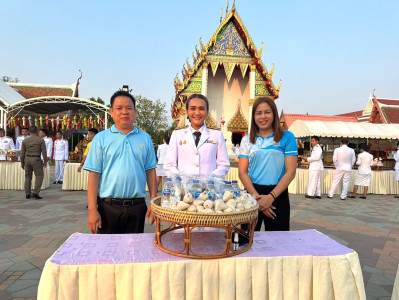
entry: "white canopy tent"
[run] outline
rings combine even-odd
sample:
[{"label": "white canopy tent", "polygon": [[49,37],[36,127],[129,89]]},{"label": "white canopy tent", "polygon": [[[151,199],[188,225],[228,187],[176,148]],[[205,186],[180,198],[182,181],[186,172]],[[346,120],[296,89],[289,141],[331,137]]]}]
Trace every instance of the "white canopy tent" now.
[{"label": "white canopy tent", "polygon": [[366,123],[344,122],[313,121],[312,121],[297,120],[287,129],[294,134],[296,138],[301,138],[313,136],[313,135],[321,137],[338,137],[382,139],[399,139],[399,124],[380,124]]}]

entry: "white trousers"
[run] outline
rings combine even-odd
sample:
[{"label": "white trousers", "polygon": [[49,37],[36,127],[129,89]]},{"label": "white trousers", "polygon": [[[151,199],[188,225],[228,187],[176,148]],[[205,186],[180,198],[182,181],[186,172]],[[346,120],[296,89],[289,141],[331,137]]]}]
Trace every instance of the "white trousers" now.
[{"label": "white trousers", "polygon": [[351,171],[337,170],[335,170],[334,173],[332,183],[329,192],[328,196],[331,197],[333,196],[337,187],[341,180],[342,178],[342,187],[341,198],[346,198],[350,181]]},{"label": "white trousers", "polygon": [[312,196],[321,196],[321,192],[320,173],[322,171],[318,170],[310,170],[309,173],[309,179],[307,195]]},{"label": "white trousers", "polygon": [[55,180],[58,181],[63,181],[64,175],[64,168],[65,170],[64,163],[66,161],[60,160],[55,160]]}]

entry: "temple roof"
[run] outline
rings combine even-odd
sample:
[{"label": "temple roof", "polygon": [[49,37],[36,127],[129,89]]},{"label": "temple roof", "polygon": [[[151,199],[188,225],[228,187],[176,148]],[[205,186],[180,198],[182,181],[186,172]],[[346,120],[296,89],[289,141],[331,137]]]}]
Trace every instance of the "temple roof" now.
[{"label": "temple roof", "polygon": [[379,99],[374,96],[373,101],[373,108],[370,117],[370,123],[384,123],[388,124],[393,123],[399,123],[399,100],[393,99]]},{"label": "temple roof", "polygon": [[288,130],[289,130],[290,126],[297,120],[310,121],[326,121],[333,122],[331,121],[338,122],[336,121],[347,122],[353,122],[358,123],[358,121],[356,117],[352,116],[334,116],[318,115],[296,114],[286,114],[282,111],[280,118],[280,122],[282,125],[283,129]]},{"label": "temple roof", "polygon": [[[258,51],[247,30],[237,12],[235,8],[235,4],[223,20],[205,47],[200,38],[200,44],[201,48],[199,51],[196,46],[193,55],[193,66],[191,66],[187,59],[182,71],[183,78],[182,82],[176,74],[175,83],[176,95],[172,102],[172,116],[174,120],[178,117],[179,107],[181,104],[180,94],[185,90],[194,90],[193,83],[199,82],[191,80],[196,77],[200,78],[202,71],[202,65],[204,61],[209,62],[214,73],[219,65],[219,60],[222,59],[228,81],[237,63],[239,66],[244,77],[248,64],[254,64],[257,70],[256,75],[258,80],[265,81],[266,85],[265,90],[276,100],[279,96],[279,92],[281,84],[276,88],[272,82],[273,68],[271,72],[268,72],[261,59],[263,47]],[[232,37],[235,37],[233,41]]]},{"label": "temple roof", "polygon": [[60,96],[79,97],[78,87],[79,81],[70,85],[52,85],[40,84],[18,83],[6,83],[13,88],[21,95],[26,99],[49,96]]}]

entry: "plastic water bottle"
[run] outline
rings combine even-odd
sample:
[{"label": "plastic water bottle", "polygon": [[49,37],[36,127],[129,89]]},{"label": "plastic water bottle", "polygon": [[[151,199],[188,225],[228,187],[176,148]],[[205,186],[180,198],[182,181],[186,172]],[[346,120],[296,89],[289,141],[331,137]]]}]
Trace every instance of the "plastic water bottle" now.
[{"label": "plastic water bottle", "polygon": [[199,181],[200,180],[193,180],[193,183],[191,189],[193,196],[194,200],[195,198],[195,201],[202,192],[202,187]]},{"label": "plastic water bottle", "polygon": [[172,178],[167,178],[165,183],[163,187],[161,199],[161,206],[169,208],[170,206],[171,199],[173,199],[174,193],[174,184],[172,180]]},{"label": "plastic water bottle", "polygon": [[229,191],[233,193],[234,192],[233,189],[232,185],[230,181],[225,181],[224,189],[224,193],[225,191]]},{"label": "plastic water bottle", "polygon": [[216,189],[214,183],[214,181],[210,180],[209,180],[207,185],[208,195],[209,200],[215,201],[217,197],[217,194]]},{"label": "plastic water bottle", "polygon": [[241,196],[241,191],[237,181],[233,180],[235,181],[232,181],[232,186],[234,197],[237,198]]}]

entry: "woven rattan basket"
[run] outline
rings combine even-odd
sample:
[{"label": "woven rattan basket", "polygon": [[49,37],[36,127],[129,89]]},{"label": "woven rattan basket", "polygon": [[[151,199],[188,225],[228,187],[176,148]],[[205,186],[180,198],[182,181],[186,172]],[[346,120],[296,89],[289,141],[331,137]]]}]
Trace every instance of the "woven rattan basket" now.
[{"label": "woven rattan basket", "polygon": [[[161,197],[158,197],[152,200],[151,208],[155,219],[156,227],[156,238],[155,243],[158,248],[167,253],[179,256],[193,258],[221,258],[236,255],[247,251],[252,247],[254,229],[257,221],[259,205],[247,211],[228,213],[202,213],[182,211],[160,207]],[[226,230],[226,247],[222,252],[211,255],[199,255],[193,252],[191,248],[191,233],[193,229],[200,227],[210,227]],[[162,242],[162,236],[168,232],[184,228],[185,240],[185,249],[180,252],[176,252],[170,249],[165,248]],[[237,232],[249,239],[248,246],[234,251],[231,246],[233,232]],[[168,229],[161,230],[161,222],[171,223]],[[246,231],[240,228],[241,224],[248,224]]]}]

